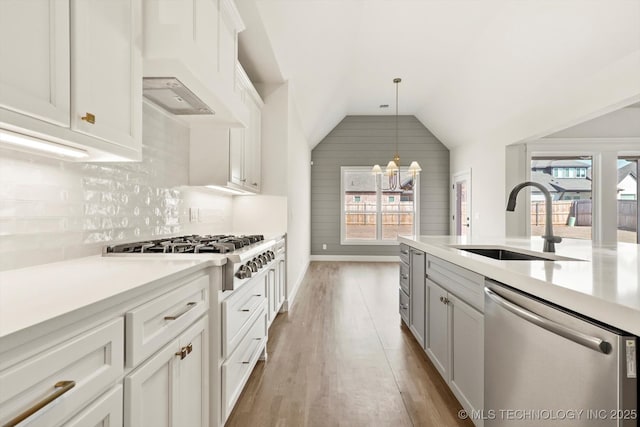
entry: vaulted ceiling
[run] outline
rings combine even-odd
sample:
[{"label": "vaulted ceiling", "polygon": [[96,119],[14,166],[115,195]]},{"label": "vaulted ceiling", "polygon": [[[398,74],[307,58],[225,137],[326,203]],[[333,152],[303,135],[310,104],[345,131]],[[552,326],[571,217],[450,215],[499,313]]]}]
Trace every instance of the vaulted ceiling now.
[{"label": "vaulted ceiling", "polygon": [[[401,77],[399,114],[413,114],[449,147],[486,142],[511,143],[552,132],[640,100],[640,0],[235,0],[248,29],[240,35],[240,59],[254,82],[267,83],[290,82],[304,132],[313,147],[347,114],[394,114],[395,94],[393,78]],[[381,109],[380,104],[390,104],[389,108]]]}]

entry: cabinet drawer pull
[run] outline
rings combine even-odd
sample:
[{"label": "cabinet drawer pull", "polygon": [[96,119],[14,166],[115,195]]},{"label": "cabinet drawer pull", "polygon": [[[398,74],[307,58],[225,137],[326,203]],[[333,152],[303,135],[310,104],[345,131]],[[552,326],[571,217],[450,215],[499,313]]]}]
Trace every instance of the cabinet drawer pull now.
[{"label": "cabinet drawer pull", "polygon": [[408,309],[408,304],[402,304],[400,305],[401,309],[406,310]]},{"label": "cabinet drawer pull", "polygon": [[46,406],[72,389],[76,385],[75,381],[69,380],[65,381],[60,381],[54,384],[56,391],[17,416],[3,425],[3,427],[12,427],[17,425]]},{"label": "cabinet drawer pull", "polygon": [[406,280],[407,278],[408,280],[408,275],[404,274],[403,275],[402,273],[401,278]]},{"label": "cabinet drawer pull", "polygon": [[409,253],[409,251],[407,250],[401,250],[401,253],[405,255],[408,255]]},{"label": "cabinet drawer pull", "polygon": [[164,320],[176,320],[188,312],[198,304],[195,302],[189,302],[185,308],[180,312],[174,315],[166,316],[165,315]]},{"label": "cabinet drawer pull", "polygon": [[[260,346],[258,342],[258,345],[255,350],[251,353],[251,355],[248,360],[249,361],[243,361],[239,363],[243,364],[250,364],[256,352],[259,348]],[[255,341],[260,341],[263,339],[259,338],[254,338]]]},{"label": "cabinet drawer pull", "polygon": [[255,182],[251,184],[252,186],[256,187],[259,185],[257,184],[259,183]]},{"label": "cabinet drawer pull", "polygon": [[[238,311],[245,312],[251,312],[255,310],[262,302],[263,301],[258,301],[258,303],[254,303],[254,304],[248,307],[245,306]],[[263,296],[260,294],[256,294],[251,296],[253,297],[251,298],[259,298]]]},{"label": "cabinet drawer pull", "polygon": [[81,117],[81,120],[85,121],[91,124],[95,124],[95,115],[87,112],[85,116]]}]

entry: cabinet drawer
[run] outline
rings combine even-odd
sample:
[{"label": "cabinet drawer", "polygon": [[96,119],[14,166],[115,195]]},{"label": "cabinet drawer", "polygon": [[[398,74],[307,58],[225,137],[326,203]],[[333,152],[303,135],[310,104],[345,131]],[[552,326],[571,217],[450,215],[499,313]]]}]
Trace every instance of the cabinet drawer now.
[{"label": "cabinet drawer", "polygon": [[409,276],[409,265],[404,263],[405,262],[401,262],[399,271],[400,271],[399,281],[401,289],[408,295],[410,295]]},{"label": "cabinet drawer", "polygon": [[[124,368],[124,325],[121,317],[107,323],[60,344],[0,372],[0,421],[2,425],[24,413],[32,412],[29,425],[48,427],[59,425],[113,384],[122,376]],[[45,401],[51,401],[38,410],[30,411]]]},{"label": "cabinet drawer", "polygon": [[251,321],[255,318],[255,314],[265,305],[267,292],[267,275],[265,274],[254,279],[234,294],[222,302],[222,350],[223,358],[228,358],[230,354],[234,352],[236,348],[248,329],[251,325]]},{"label": "cabinet drawer", "polygon": [[404,321],[407,326],[409,325],[409,319],[410,301],[409,297],[401,288],[399,291],[399,312],[403,321]]},{"label": "cabinet drawer", "polygon": [[431,280],[482,312],[484,311],[484,298],[483,294],[484,282],[484,277],[478,274],[438,258],[431,255],[427,255],[427,276]]},{"label": "cabinet drawer", "polygon": [[191,281],[177,289],[152,300],[126,313],[126,362],[128,367],[135,366],[168,343],[209,309],[209,276],[202,276]]},{"label": "cabinet drawer", "polygon": [[408,245],[404,244],[400,244],[400,260],[407,265],[409,265],[409,258],[410,248]]},{"label": "cabinet drawer", "polygon": [[107,392],[99,398],[71,420],[63,425],[66,427],[81,427],[85,426],[114,427],[122,427],[123,423],[123,394],[122,385],[118,385]]},{"label": "cabinet drawer", "polygon": [[267,314],[264,306],[247,333],[243,338],[237,348],[225,362],[222,366],[222,393],[223,419],[226,420],[233,408],[252,370],[266,345],[267,335]]}]

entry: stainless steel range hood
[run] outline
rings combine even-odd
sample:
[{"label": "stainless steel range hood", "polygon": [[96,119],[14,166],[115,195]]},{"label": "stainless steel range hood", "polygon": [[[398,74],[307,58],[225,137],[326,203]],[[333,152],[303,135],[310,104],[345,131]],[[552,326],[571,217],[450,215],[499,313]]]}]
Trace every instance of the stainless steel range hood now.
[{"label": "stainless steel range hood", "polygon": [[216,113],[179,80],[175,77],[143,77],[143,96],[157,105],[169,112],[176,115],[213,115]]}]

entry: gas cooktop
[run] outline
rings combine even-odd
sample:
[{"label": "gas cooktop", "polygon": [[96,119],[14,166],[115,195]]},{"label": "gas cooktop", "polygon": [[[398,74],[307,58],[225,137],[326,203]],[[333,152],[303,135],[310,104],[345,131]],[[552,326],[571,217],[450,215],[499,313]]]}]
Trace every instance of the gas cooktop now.
[{"label": "gas cooktop", "polygon": [[227,254],[263,241],[264,235],[246,235],[241,236],[227,235],[187,235],[185,236],[174,237],[123,244],[108,246],[104,249],[107,254],[116,253],[126,254],[127,253],[170,253],[174,254],[179,253],[212,253]]}]

